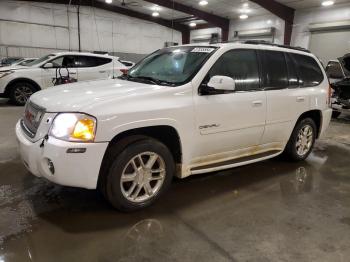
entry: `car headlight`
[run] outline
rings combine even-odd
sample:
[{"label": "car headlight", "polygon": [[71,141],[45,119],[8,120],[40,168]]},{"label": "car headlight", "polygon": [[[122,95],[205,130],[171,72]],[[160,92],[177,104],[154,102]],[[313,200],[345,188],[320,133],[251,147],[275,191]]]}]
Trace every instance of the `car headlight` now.
[{"label": "car headlight", "polygon": [[49,133],[52,136],[58,139],[75,142],[93,142],[95,137],[96,128],[97,120],[93,117],[89,115],[81,113],[60,113],[55,117]]},{"label": "car headlight", "polygon": [[1,78],[13,73],[15,71],[3,71],[5,72],[0,72],[0,78]]}]

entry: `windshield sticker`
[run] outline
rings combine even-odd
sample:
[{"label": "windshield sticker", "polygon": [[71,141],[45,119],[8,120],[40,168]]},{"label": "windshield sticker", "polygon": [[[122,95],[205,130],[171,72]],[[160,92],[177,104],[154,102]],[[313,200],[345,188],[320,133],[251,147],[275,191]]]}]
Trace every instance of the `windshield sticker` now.
[{"label": "windshield sticker", "polygon": [[195,48],[190,52],[205,53],[210,53],[215,49],[213,48],[207,48],[201,47],[197,47]]}]

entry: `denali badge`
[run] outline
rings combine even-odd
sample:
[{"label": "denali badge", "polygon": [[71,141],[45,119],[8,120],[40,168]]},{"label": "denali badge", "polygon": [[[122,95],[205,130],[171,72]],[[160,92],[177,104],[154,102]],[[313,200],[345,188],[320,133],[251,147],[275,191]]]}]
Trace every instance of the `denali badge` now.
[{"label": "denali badge", "polygon": [[202,129],[213,128],[221,126],[217,124],[210,124],[212,125],[207,125],[199,126],[200,131]]}]

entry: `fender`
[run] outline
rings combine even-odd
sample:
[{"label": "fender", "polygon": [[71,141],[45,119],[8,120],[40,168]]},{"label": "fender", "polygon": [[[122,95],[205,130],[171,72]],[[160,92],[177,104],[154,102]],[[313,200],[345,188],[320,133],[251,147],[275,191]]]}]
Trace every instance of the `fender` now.
[{"label": "fender", "polygon": [[8,96],[10,88],[14,83],[24,81],[28,82],[34,85],[38,92],[39,91],[42,89],[40,85],[35,81],[31,79],[23,77],[19,77],[21,78],[16,78],[12,80],[6,85],[4,94],[7,96]]}]

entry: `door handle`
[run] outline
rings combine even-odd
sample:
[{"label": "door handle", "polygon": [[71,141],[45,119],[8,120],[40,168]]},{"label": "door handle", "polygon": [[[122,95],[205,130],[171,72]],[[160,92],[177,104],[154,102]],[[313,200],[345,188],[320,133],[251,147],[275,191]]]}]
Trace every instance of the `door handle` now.
[{"label": "door handle", "polygon": [[73,74],[72,75],[76,74],[76,72],[69,72],[69,74]]},{"label": "door handle", "polygon": [[304,102],[305,101],[305,97],[297,97],[296,100],[298,102]]},{"label": "door handle", "polygon": [[263,102],[260,100],[256,100],[258,101],[253,101],[252,103],[253,107],[255,107],[262,106]]},{"label": "door handle", "polygon": [[103,70],[99,71],[99,73],[105,73],[106,71],[107,70]]}]

